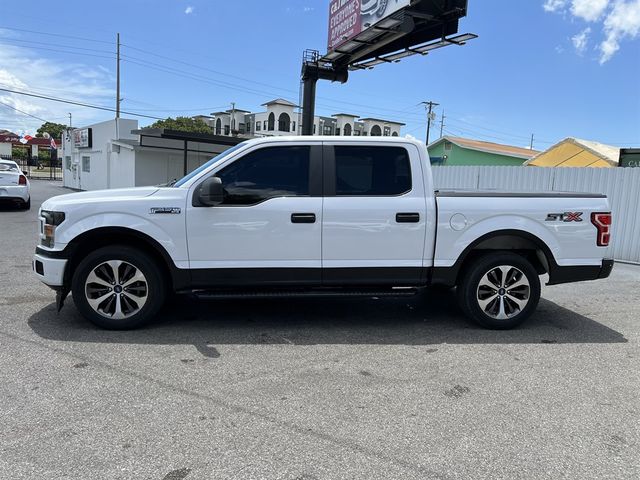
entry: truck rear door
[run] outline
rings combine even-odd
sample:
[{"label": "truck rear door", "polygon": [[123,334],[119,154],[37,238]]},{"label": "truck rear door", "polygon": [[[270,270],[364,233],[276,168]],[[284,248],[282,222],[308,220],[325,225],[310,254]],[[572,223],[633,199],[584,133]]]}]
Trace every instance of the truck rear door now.
[{"label": "truck rear door", "polygon": [[322,240],[323,285],[412,285],[421,283],[426,230],[426,206],[423,179],[418,150],[413,144],[393,143],[351,143],[347,142],[324,142],[324,192]]}]

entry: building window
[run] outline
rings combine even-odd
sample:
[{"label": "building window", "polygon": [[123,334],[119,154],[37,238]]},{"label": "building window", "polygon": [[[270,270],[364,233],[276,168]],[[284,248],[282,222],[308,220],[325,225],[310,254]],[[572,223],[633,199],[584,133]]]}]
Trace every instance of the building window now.
[{"label": "building window", "polygon": [[219,117],[216,121],[215,133],[218,135],[221,135],[222,131],[222,125],[221,120]]},{"label": "building window", "polygon": [[382,131],[380,127],[381,126],[375,125],[371,128],[371,132],[370,135],[373,136],[382,136]]},{"label": "building window", "polygon": [[275,116],[273,112],[269,114],[268,121],[268,130],[270,131],[274,131],[275,129]]},{"label": "building window", "polygon": [[263,130],[265,130],[266,132],[267,128],[267,121],[265,121],[267,120],[263,121]]},{"label": "building window", "polygon": [[344,127],[344,136],[351,136],[352,134],[352,128],[350,124],[348,122]]},{"label": "building window", "polygon": [[389,136],[391,135],[391,131],[390,127],[386,126],[385,125],[383,135],[385,136]]},{"label": "building window", "polygon": [[65,167],[67,170],[71,170],[71,156],[66,156],[65,159]]},{"label": "building window", "polygon": [[335,135],[338,136],[340,136],[340,131],[341,131],[339,127],[336,127],[335,131]]},{"label": "building window", "polygon": [[290,147],[276,147],[264,148],[251,152],[220,171],[217,175],[222,181],[226,193],[223,205],[254,205],[274,197],[309,196],[309,180],[310,146],[292,146]]},{"label": "building window", "polygon": [[281,113],[278,119],[278,131],[283,132],[290,132],[291,126],[291,120],[289,115],[285,112]]},{"label": "building window", "polygon": [[334,146],[336,173],[336,194],[346,196],[391,196],[400,195],[411,190],[411,178],[409,158],[407,150],[399,147],[363,146]]},{"label": "building window", "polygon": [[[247,122],[246,125],[246,133],[250,133],[251,131],[251,126],[252,122]],[[244,126],[245,128],[245,124],[240,124],[241,126],[241,130]]]},{"label": "building window", "polygon": [[259,122],[256,122],[256,131],[261,131],[261,122],[257,121]]},{"label": "building window", "polygon": [[317,127],[315,123],[313,129],[313,134],[315,135],[317,130],[316,126]]},{"label": "building window", "polygon": [[332,129],[331,125],[325,125],[323,131],[323,135],[328,136],[332,135]]},{"label": "building window", "polygon": [[224,129],[225,135],[229,136],[228,135],[230,134],[230,127],[229,125],[225,125]]},{"label": "building window", "polygon": [[393,137],[398,137],[399,135],[397,134],[399,133],[394,131],[392,134]]},{"label": "building window", "polygon": [[292,123],[292,130],[290,131],[294,132],[298,131],[296,129],[296,123],[294,120]]},{"label": "building window", "polygon": [[90,173],[90,157],[88,156],[83,156],[82,159],[82,172]]},{"label": "building window", "polygon": [[452,143],[448,141],[445,141],[444,148],[447,151],[451,151],[452,147]]},{"label": "building window", "polygon": [[361,132],[360,130],[356,130],[352,133],[354,133],[354,136],[361,136]]}]

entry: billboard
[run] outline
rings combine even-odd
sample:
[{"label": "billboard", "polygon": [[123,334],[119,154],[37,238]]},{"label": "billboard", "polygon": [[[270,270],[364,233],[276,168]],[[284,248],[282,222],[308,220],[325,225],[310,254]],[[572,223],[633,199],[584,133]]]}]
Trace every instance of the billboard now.
[{"label": "billboard", "polygon": [[364,31],[378,23],[387,17],[411,4],[411,0],[330,0],[328,47],[328,51],[333,51],[341,45],[357,36]]}]

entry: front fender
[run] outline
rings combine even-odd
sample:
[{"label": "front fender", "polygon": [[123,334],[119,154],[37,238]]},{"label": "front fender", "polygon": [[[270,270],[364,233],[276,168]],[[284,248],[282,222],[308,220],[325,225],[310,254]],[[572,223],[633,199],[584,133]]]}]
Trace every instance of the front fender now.
[{"label": "front fender", "polygon": [[105,228],[122,228],[139,232],[152,238],[165,249],[177,268],[188,268],[188,258],[186,245],[184,215],[159,215],[152,219],[136,214],[119,212],[117,213],[97,213],[71,222],[66,225],[69,219],[62,223],[56,231],[56,249],[59,244],[62,249],[80,235],[96,229]]}]

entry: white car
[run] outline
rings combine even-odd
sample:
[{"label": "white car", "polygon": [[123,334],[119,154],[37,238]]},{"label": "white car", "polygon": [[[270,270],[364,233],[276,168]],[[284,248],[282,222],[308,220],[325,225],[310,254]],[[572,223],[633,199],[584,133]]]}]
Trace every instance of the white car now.
[{"label": "white car", "polygon": [[28,211],[31,207],[30,188],[30,182],[18,166],[14,161],[0,159],[0,201],[8,201],[19,204],[19,206]]},{"label": "white car", "polygon": [[611,213],[606,195],[556,192],[510,193],[495,191],[434,191],[428,152],[424,144],[414,140],[386,137],[274,137],[247,141],[233,147],[170,186],[73,193],[45,200],[40,211],[40,241],[32,264],[38,278],[58,292],[58,308],[70,291],[80,313],[99,326],[115,329],[134,328],[154,318],[171,292],[188,292],[203,297],[316,296],[406,296],[434,285],[457,286],[460,304],[468,316],[487,328],[515,328],[535,311],[540,295],[540,275],[548,272],[550,285],[608,277],[613,266],[607,248],[611,239]]}]

